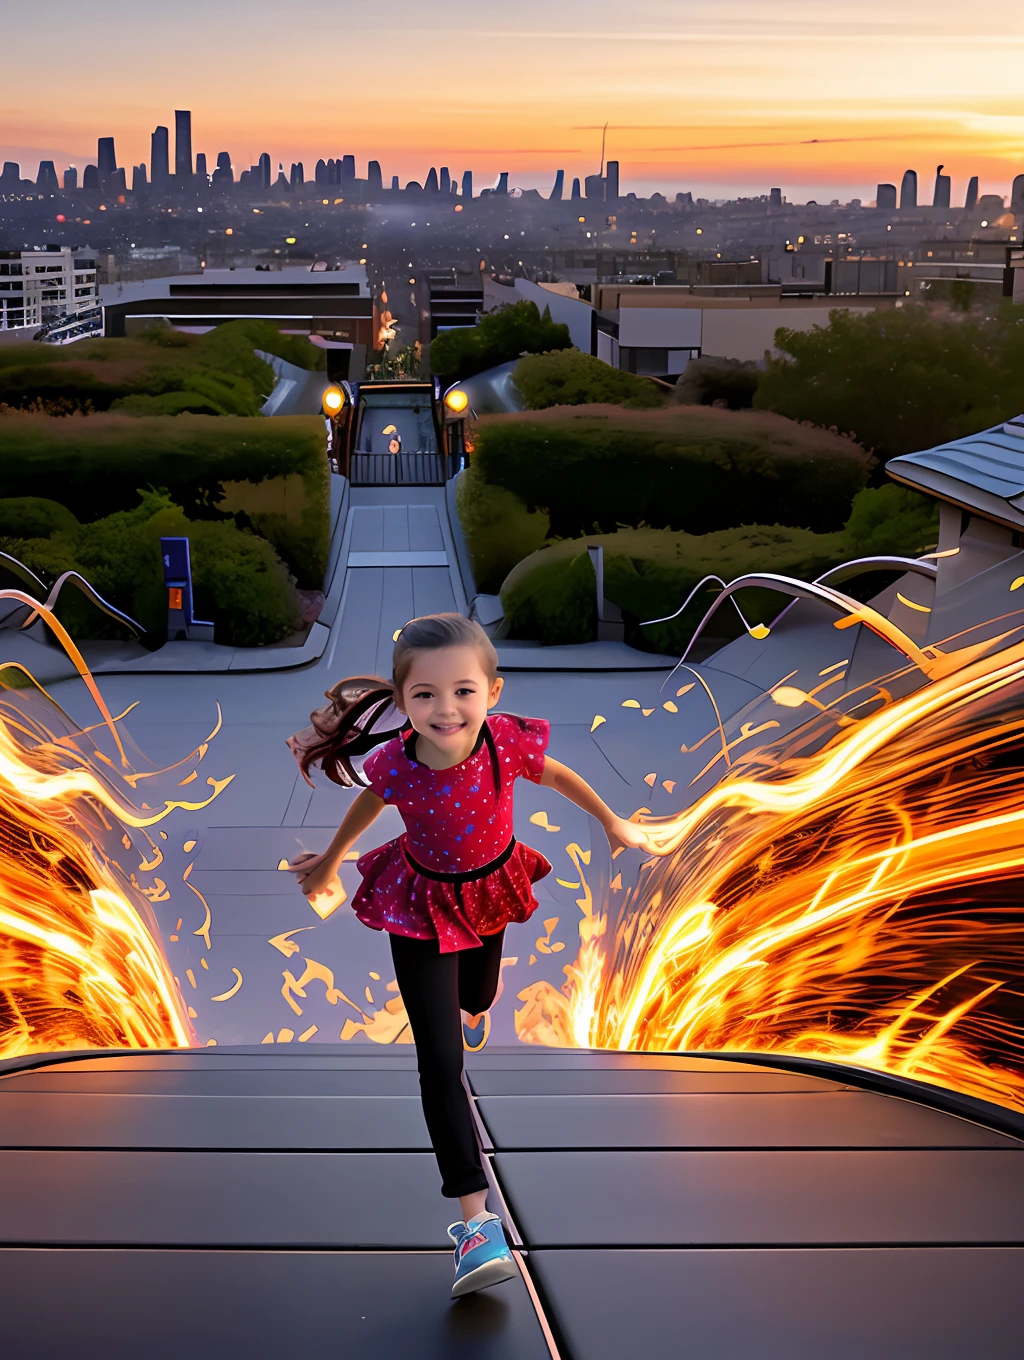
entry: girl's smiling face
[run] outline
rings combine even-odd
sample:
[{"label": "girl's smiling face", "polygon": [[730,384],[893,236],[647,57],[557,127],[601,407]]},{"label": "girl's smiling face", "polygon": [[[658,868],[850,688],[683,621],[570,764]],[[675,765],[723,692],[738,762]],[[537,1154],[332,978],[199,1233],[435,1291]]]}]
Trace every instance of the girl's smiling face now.
[{"label": "girl's smiling face", "polygon": [[477,650],[472,647],[461,646],[416,652],[395,706],[409,718],[413,728],[446,755],[459,753],[475,742],[489,709],[497,703],[503,686],[503,678],[489,679]]}]

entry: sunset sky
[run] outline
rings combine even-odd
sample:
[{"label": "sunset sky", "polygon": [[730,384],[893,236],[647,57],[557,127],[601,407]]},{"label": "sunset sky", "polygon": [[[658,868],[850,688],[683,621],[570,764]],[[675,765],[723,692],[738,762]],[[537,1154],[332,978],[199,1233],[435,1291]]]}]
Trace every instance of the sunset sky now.
[{"label": "sunset sky", "polygon": [[863,0],[851,6],[824,0],[524,0],[488,5],[475,0],[389,0],[379,4],[334,0],[90,0],[36,0],[22,10],[17,60],[6,57],[0,96],[0,157],[17,160],[32,177],[41,157],[81,167],[95,159],[97,136],[114,134],[120,165],[149,159],[149,134],[159,122],[173,127],[174,108],[192,108],[194,151],[230,151],[237,172],[268,150],[274,163],[302,160],[309,176],[318,155],[355,154],[360,175],[370,154],[381,160],[385,176],[422,179],[431,164],[474,169],[478,189],[506,168],[513,185],[547,188],[558,167],[580,176],[598,170],[601,125],[608,122],[608,155],[620,159],[623,192],[691,190],[709,198],[761,192],[777,184],[792,201],[873,198],[878,180],[897,182],[907,166],[917,168],[927,202],[937,161],[953,176],[953,202],[962,202],[968,176],[977,173],[984,192],[1008,193],[1011,177],[1024,170],[1024,11],[1017,1]]}]

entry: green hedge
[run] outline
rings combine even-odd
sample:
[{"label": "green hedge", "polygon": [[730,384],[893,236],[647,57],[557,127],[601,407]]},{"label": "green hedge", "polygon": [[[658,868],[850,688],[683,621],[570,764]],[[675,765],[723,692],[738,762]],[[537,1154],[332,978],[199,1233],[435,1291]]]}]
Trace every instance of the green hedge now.
[{"label": "green hedge", "polygon": [[[727,581],[760,569],[810,580],[845,557],[843,533],[820,534],[781,526],[752,525],[697,536],[653,529],[623,529],[614,533],[558,542],[526,558],[509,574],[500,591],[512,638],[529,638],[547,644],[591,641],[596,635],[596,593],[594,573],[585,550],[588,543],[604,545],[605,596],[622,609],[627,626],[626,637],[635,646],[669,654],[681,652],[718,590],[697,598],[683,616],[669,623],[640,628],[642,621],[671,615],[703,577],[714,573]],[[750,623],[769,622],[785,603],[774,591],[750,590],[743,592],[739,603]],[[730,606],[718,623],[733,627]]]},{"label": "green hedge", "polygon": [[329,477],[325,454],[323,421],[318,417],[239,418],[190,415],[137,418],[109,413],[81,418],[60,418],[16,413],[0,417],[0,447],[3,451],[3,488],[11,497],[58,496],[84,523],[137,504],[137,487],[163,487],[190,520],[222,520],[224,500],[242,528],[250,524],[272,543],[303,587],[322,587],[329,545]]},{"label": "green hedge", "polygon": [[78,522],[73,513],[64,506],[55,501],[40,497],[26,496],[0,499],[0,536],[20,539],[31,538],[48,538],[59,530],[67,532],[74,531]]},{"label": "green hedge", "polygon": [[476,467],[485,481],[515,493],[527,506],[548,509],[553,533],[567,538],[591,531],[613,531],[617,525],[647,525],[701,533],[747,523],[779,522],[825,532],[840,528],[847,518],[854,495],[865,485],[869,474],[869,457],[852,441],[762,412],[737,412],[705,407],[671,406],[658,411],[632,412],[613,407],[580,407],[484,418],[477,426]]},{"label": "green hedge", "polygon": [[[163,536],[187,536],[190,540],[196,615],[214,621],[217,642],[237,646],[267,645],[281,640],[301,627],[301,601],[286,568],[268,542],[230,522],[191,522],[165,494],[148,492],[132,511],[119,511],[94,522],[55,533],[52,537],[9,541],[9,551],[50,585],[64,571],[75,570],[88,579],[105,599],[145,627],[144,644],[156,648],[166,639],[166,602],[159,543]],[[105,615],[72,586],[61,592],[56,613],[75,638],[125,638],[127,629]]]},{"label": "green hedge", "polygon": [[456,509],[466,540],[477,590],[486,593],[497,593],[506,576],[521,559],[540,548],[548,535],[549,517],[541,511],[530,511],[516,494],[485,482],[473,464],[458,477],[456,485]]},{"label": "green hedge", "polygon": [[71,402],[97,411],[120,410],[139,415],[189,413],[256,416],[275,382],[272,366],[255,354],[258,349],[308,369],[324,368],[324,353],[301,336],[283,336],[271,322],[253,320],[228,321],[198,338],[164,327],[156,327],[136,337],[87,339],[65,347],[17,345],[0,349],[0,403],[27,410],[36,403]]},{"label": "green hedge", "polygon": [[514,370],[513,380],[523,397],[528,409],[534,410],[557,406],[609,403],[636,409],[654,408],[664,404],[666,393],[650,380],[612,367],[595,357],[573,348],[522,357]]},{"label": "green hedge", "polygon": [[878,488],[867,488],[856,495],[845,529],[846,550],[849,557],[891,554],[905,556],[916,556],[934,549],[938,542],[939,520],[939,506],[936,500],[903,486],[889,483]]}]

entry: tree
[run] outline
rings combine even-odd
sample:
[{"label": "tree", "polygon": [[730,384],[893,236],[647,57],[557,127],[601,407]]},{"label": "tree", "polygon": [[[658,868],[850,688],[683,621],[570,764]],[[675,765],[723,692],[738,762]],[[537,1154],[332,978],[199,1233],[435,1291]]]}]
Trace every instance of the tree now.
[{"label": "tree", "polygon": [[612,367],[595,357],[572,348],[549,353],[528,355],[519,360],[512,377],[528,408],[534,410],[557,406],[609,403],[637,409],[664,405],[663,390],[650,380]]},{"label": "tree", "polygon": [[533,301],[522,300],[513,304],[504,304],[481,316],[475,326],[441,331],[431,343],[430,359],[433,372],[445,382],[468,378],[474,374],[517,358],[524,353],[540,353],[572,347],[568,326],[553,322],[547,306],[542,315]]},{"label": "tree", "polygon": [[768,358],[754,401],[755,406],[818,425],[852,433],[884,461],[895,455],[927,448],[993,425],[1024,409],[1024,310],[1007,305],[993,318],[938,316],[919,306],[855,315],[838,309],[830,312],[828,326],[802,331],[780,328],[774,339],[780,355]]}]

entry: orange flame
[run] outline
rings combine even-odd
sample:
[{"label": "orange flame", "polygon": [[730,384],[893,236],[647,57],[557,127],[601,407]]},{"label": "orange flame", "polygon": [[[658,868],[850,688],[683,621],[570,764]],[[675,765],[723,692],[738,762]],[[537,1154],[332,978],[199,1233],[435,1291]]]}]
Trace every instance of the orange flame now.
[{"label": "orange flame", "polygon": [[[140,781],[168,772],[134,770],[126,755],[125,742],[76,649],[44,606],[38,605],[42,617],[57,632],[97,701],[103,720],[96,730],[110,733],[117,758],[106,755],[88,731],[80,731],[19,665],[0,671],[0,1050],[0,1059],[38,1051],[118,1047],[188,1047],[194,1042],[182,998],[155,937],[155,922],[134,873],[124,871],[114,856],[114,837],[127,852],[141,839],[140,873],[155,870],[164,858],[158,845],[142,830],[164,819],[175,808],[204,808],[228,781],[207,780],[214,792],[204,801],[165,800],[158,806],[134,803],[130,793]],[[66,729],[59,736],[48,726],[55,721]],[[136,828],[135,842],[126,832]]]},{"label": "orange flame", "polygon": [[789,739],[732,765],[720,783],[678,816],[646,823],[655,859],[646,865],[615,930],[587,933],[561,992],[543,982],[522,992],[516,1032],[528,1042],[643,1050],[747,1050],[811,1056],[886,1070],[1024,1110],[1024,903],[1021,892],[1024,875],[1024,642],[979,660],[975,646],[960,653],[968,663],[894,703],[879,686],[883,707],[858,721],[829,710],[818,712]]}]

